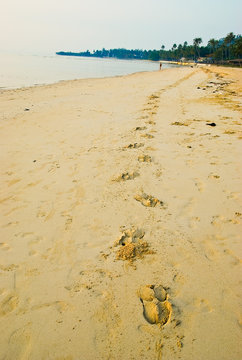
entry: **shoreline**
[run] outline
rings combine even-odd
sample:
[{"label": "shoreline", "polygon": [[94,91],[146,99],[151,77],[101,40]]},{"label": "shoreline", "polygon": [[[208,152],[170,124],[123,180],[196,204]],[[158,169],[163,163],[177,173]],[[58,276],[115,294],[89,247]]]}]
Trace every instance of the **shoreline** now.
[{"label": "shoreline", "polygon": [[0,95],[2,91],[3,92],[14,90],[26,90],[38,87],[44,87],[53,86],[64,83],[74,82],[88,80],[86,81],[93,80],[99,80],[106,79],[119,78],[126,77],[137,74],[142,74],[152,72],[150,73],[154,73],[157,71],[143,71],[141,72],[136,72],[124,75],[117,75],[100,77],[91,78],[93,77],[85,78],[80,78],[63,80],[59,80],[55,82],[39,84],[30,85],[13,88],[6,88],[4,87],[0,88]]},{"label": "shoreline", "polygon": [[[153,62],[143,61],[138,62],[134,60],[130,61],[107,59],[94,59],[82,58],[77,61],[77,59],[68,58],[60,59],[56,56],[51,57],[37,56],[28,56],[28,55],[21,57],[21,55],[15,57],[10,55],[5,55],[1,60],[2,71],[1,76],[1,89],[27,87],[42,84],[49,84],[64,80],[87,78],[100,78],[127,75],[126,74],[147,71],[154,71],[158,69],[159,65]],[[27,72],[28,66],[30,70]]]},{"label": "shoreline", "polygon": [[[43,87],[58,84],[64,82],[74,81],[87,80],[93,79],[94,80],[103,79],[107,79],[119,77],[125,77],[130,75],[148,73],[156,73],[158,70],[159,72],[158,67],[159,63],[166,64],[174,65],[174,67],[166,68],[162,68],[161,72],[168,69],[172,69],[178,67],[208,67],[213,66],[211,67],[230,68],[236,68],[240,69],[240,67],[219,65],[207,64],[191,62],[170,61],[162,60],[157,61],[147,60],[124,59],[114,59],[112,60],[128,61],[141,61],[146,62],[157,63],[157,70],[136,71],[134,72],[122,75],[114,75],[99,77],[82,77],[74,79],[67,79],[44,83],[38,83],[31,85],[22,86],[4,87],[0,87],[0,94],[6,91],[26,89],[38,87]],[[104,58],[105,59],[111,60],[113,59],[111,58]],[[86,59],[86,57],[82,58]],[[103,58],[99,58],[99,59],[103,59]]]},{"label": "shoreline", "polygon": [[[53,86],[64,83],[75,82],[83,81],[88,80],[86,81],[94,80],[92,81],[99,80],[105,80],[116,78],[125,78],[131,76],[141,74],[139,75],[150,73],[154,73],[154,74],[160,71],[164,72],[165,71],[176,68],[178,67],[171,67],[169,68],[163,68],[162,70],[158,70],[150,71],[149,70],[145,71],[139,71],[123,75],[116,75],[110,76],[98,77],[80,78],[63,80],[59,80],[55,82],[39,84],[36,84],[28,86],[24,86],[13,88],[0,88],[0,94],[9,91],[14,90],[12,91],[19,90],[26,90],[39,87],[46,87]],[[157,64],[159,63],[158,61]]]},{"label": "shoreline", "polygon": [[2,332],[0,343],[0,358],[25,360],[58,359],[78,360],[131,359],[201,360],[228,359],[239,360],[242,355],[239,343],[242,321],[240,315],[239,295],[240,291],[241,248],[240,241],[242,215],[240,158],[242,137],[240,112],[241,104],[242,72],[239,68],[195,67],[179,67],[105,78],[68,80],[45,85],[0,91],[1,101],[1,176],[0,207],[2,223],[0,250],[0,328]]}]

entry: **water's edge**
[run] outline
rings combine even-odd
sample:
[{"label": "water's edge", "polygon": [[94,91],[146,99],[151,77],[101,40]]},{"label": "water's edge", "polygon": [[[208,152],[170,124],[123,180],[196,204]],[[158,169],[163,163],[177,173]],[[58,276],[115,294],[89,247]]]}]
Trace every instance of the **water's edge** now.
[{"label": "water's edge", "polygon": [[[59,81],[96,78],[103,78],[127,75],[141,72],[154,71],[159,70],[159,62],[143,60],[138,60],[91,58],[63,56],[48,56],[18,55],[0,54],[0,90],[16,89],[41,85],[46,85],[61,82]],[[174,67],[176,65],[170,64],[163,64],[164,68]]]}]

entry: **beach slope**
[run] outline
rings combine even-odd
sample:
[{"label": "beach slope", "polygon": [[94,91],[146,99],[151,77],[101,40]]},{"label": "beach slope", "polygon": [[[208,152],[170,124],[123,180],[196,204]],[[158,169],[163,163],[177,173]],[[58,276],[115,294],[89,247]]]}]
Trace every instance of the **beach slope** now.
[{"label": "beach slope", "polygon": [[1,92],[0,114],[1,170],[0,209],[1,213],[0,260],[0,360],[107,360],[155,359],[238,360],[242,358],[240,345],[242,321],[239,300],[241,296],[241,245],[240,240],[242,215],[241,202],[241,95],[242,69],[207,67],[184,67],[112,78],[68,81],[56,84]]}]

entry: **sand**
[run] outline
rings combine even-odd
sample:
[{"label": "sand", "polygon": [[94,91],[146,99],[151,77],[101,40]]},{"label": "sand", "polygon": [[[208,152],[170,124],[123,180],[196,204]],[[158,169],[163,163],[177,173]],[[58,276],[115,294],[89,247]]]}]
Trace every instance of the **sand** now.
[{"label": "sand", "polygon": [[241,287],[241,247],[240,240],[242,215],[241,202],[241,151],[242,139],[240,109],[241,103],[242,69],[210,67],[185,67],[113,78],[67,81],[52,85],[4,91],[0,93],[1,184],[0,291],[0,360],[84,360],[103,359],[128,360],[134,359],[197,360],[240,360],[242,356],[240,344],[242,321],[240,309]]}]

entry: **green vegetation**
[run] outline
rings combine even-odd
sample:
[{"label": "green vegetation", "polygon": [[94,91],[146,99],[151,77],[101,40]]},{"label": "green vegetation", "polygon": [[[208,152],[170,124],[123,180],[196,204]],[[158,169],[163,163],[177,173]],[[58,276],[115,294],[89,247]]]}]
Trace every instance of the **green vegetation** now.
[{"label": "green vegetation", "polygon": [[[104,58],[108,57],[120,59],[137,59],[157,61],[159,60],[176,61],[197,61],[199,62],[223,64],[235,62],[235,59],[242,59],[242,35],[236,35],[231,32],[226,37],[218,40],[213,38],[209,40],[206,46],[201,46],[202,42],[202,38],[199,37],[194,39],[192,45],[188,45],[186,40],[183,44],[174,44],[170,50],[165,50],[165,46],[163,44],[160,50],[128,50],[123,48],[106,50],[104,47],[102,50],[93,50],[93,52],[87,51],[78,53],[61,51],[56,53],[58,55],[73,56],[96,57]],[[238,63],[242,63],[239,60]]]}]

